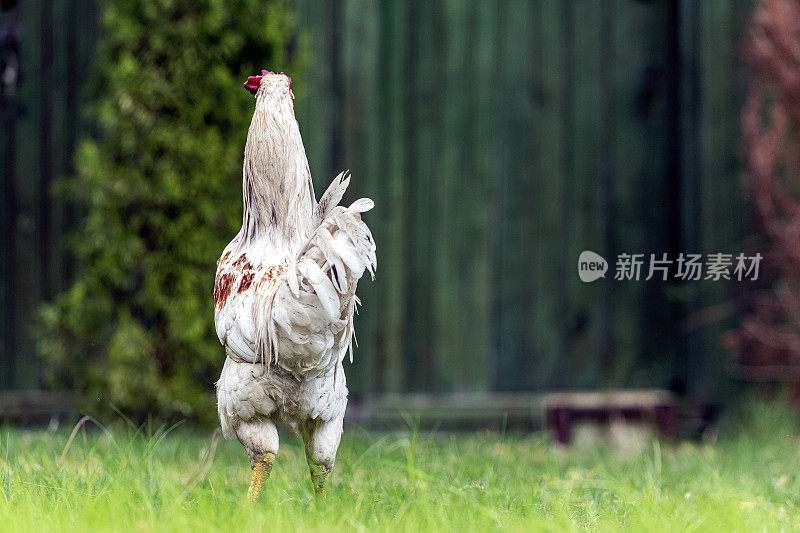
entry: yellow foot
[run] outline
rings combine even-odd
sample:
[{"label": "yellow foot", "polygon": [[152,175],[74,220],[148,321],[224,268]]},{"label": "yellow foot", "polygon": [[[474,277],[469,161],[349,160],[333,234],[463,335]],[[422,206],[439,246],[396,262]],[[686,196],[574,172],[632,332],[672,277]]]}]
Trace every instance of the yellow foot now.
[{"label": "yellow foot", "polygon": [[269,477],[273,464],[275,458],[275,454],[271,452],[267,452],[254,466],[251,482],[248,492],[248,499],[252,502],[257,502],[265,480]]},{"label": "yellow foot", "polygon": [[317,496],[321,496],[323,499],[326,498],[326,483],[328,475],[332,469],[324,464],[322,465],[312,465],[310,468],[311,477],[315,492]]}]

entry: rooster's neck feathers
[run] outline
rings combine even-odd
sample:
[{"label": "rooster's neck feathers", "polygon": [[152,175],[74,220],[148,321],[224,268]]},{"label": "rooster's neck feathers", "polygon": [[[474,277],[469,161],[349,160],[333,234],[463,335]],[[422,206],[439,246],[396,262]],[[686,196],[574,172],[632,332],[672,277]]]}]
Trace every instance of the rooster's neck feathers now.
[{"label": "rooster's neck feathers", "polygon": [[246,246],[266,238],[278,253],[289,253],[302,245],[313,229],[316,204],[310,172],[298,124],[295,118],[291,92],[288,83],[273,83],[277,80],[264,80],[257,93],[256,106],[248,133],[244,154],[243,181],[244,214],[242,230],[239,235],[240,246]]}]

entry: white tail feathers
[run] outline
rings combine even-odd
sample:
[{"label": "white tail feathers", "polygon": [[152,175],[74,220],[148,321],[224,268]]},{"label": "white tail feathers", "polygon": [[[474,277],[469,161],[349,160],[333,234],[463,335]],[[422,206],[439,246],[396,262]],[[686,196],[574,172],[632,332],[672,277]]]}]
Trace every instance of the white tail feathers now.
[{"label": "white tail feathers", "polygon": [[[369,198],[358,199],[349,207],[338,206],[350,179],[350,172],[343,172],[334,179],[318,205],[319,225],[306,244],[299,251],[295,259],[288,264],[284,279],[286,284],[278,287],[262,312],[256,311],[258,331],[268,337],[257,342],[257,360],[277,362],[278,351],[290,353],[301,359],[291,364],[316,367],[327,367],[334,353],[343,356],[346,348],[352,361],[352,345],[354,338],[353,318],[358,302],[355,292],[358,281],[367,269],[373,278],[377,266],[376,247],[370,230],[361,219],[361,214],[373,208],[375,203]],[[277,339],[278,329],[283,334]]]},{"label": "white tail feathers", "polygon": [[351,175],[348,169],[337,175],[331,183],[328,188],[322,196],[317,206],[317,215],[318,223],[322,222],[330,213],[331,210],[339,204],[350,182]]},{"label": "white tail feathers", "polygon": [[340,312],[340,305],[339,298],[330,279],[315,261],[309,258],[302,258],[297,264],[298,272],[313,289],[317,295],[323,307],[328,313],[332,319],[337,317]]},{"label": "white tail feathers", "polygon": [[367,198],[361,198],[352,203],[349,209],[360,213],[366,212],[370,210],[374,207],[374,203],[371,199]]},{"label": "white tail feathers", "polygon": [[299,289],[305,283],[312,287],[324,309],[329,312],[331,319],[338,318],[354,295],[356,284],[367,268],[373,277],[377,265],[376,248],[370,230],[360,218],[360,213],[372,208],[374,204],[370,199],[360,199],[349,208],[336,206],[318,228],[299,256],[297,263],[297,276],[288,282]]}]

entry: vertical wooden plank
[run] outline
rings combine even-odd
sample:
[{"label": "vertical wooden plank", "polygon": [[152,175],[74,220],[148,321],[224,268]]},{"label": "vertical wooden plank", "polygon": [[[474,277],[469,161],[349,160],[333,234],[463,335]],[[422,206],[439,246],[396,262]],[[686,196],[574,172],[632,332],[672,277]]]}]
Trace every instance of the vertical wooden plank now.
[{"label": "vertical wooden plank", "polygon": [[429,252],[429,242],[425,239],[426,233],[419,230],[425,223],[427,194],[425,192],[427,181],[420,171],[429,156],[429,149],[419,147],[419,142],[424,126],[424,116],[420,111],[429,105],[428,95],[422,96],[425,84],[430,82],[424,78],[432,74],[429,69],[431,50],[423,50],[421,44],[427,36],[430,19],[426,8],[431,8],[433,4],[409,3],[405,11],[407,32],[405,41],[407,46],[404,62],[406,89],[402,103],[406,117],[403,134],[405,147],[404,164],[408,185],[406,201],[416,209],[405,209],[405,238],[403,243],[405,262],[405,327],[403,333],[404,357],[406,369],[403,386],[405,390],[425,390],[433,377],[423,371],[430,356],[424,341],[425,316],[428,308],[425,302],[429,293],[425,290],[424,259]]},{"label": "vertical wooden plank", "polygon": [[562,274],[566,279],[570,311],[564,318],[567,342],[563,356],[572,367],[568,381],[571,386],[588,387],[598,384],[600,335],[599,306],[600,284],[585,284],[574,274],[576,261],[582,251],[603,248],[604,238],[602,230],[606,213],[601,212],[597,201],[599,184],[597,179],[598,163],[606,155],[600,153],[601,128],[603,128],[598,86],[603,82],[602,55],[609,51],[602,49],[601,18],[604,7],[600,2],[578,0],[571,3],[567,16],[574,40],[571,49],[572,81],[567,98],[570,102],[567,119],[571,125],[568,148],[571,160],[570,186],[566,190],[566,200],[570,213],[564,235],[568,267]]},{"label": "vertical wooden plank", "polygon": [[[88,133],[81,107],[86,103],[83,87],[87,80],[88,70],[94,51],[94,44],[97,34],[97,15],[93,0],[80,0],[76,2],[62,2],[58,4],[60,11],[56,19],[63,22],[59,25],[61,34],[59,61],[64,73],[62,95],[63,112],[60,116],[64,150],[60,164],[63,175],[71,175],[74,171],[74,152],[79,138]],[[65,287],[75,274],[74,259],[69,252],[63,251],[66,243],[62,239],[61,281],[60,289]],[[64,202],[62,238],[75,227],[78,216],[76,207],[68,202]]]},{"label": "vertical wooden plank", "polygon": [[536,269],[531,252],[531,205],[538,204],[531,183],[535,178],[531,169],[532,160],[525,149],[531,130],[532,108],[529,92],[531,83],[532,55],[531,39],[532,11],[529,4],[520,2],[508,3],[499,2],[497,6],[498,12],[497,38],[499,90],[495,91],[500,119],[497,127],[498,143],[498,156],[497,173],[494,177],[496,200],[492,224],[496,225],[496,302],[495,337],[497,373],[493,380],[502,389],[519,389],[530,385],[534,365],[539,361],[528,342],[527,312],[532,302],[529,286],[529,277]]},{"label": "vertical wooden plank", "polygon": [[[673,146],[675,132],[672,118],[676,115],[670,95],[670,83],[674,74],[670,66],[669,44],[672,38],[668,20],[672,20],[670,3],[655,3],[642,9],[641,16],[648,29],[650,47],[641,46],[642,65],[636,83],[633,104],[636,132],[637,137],[647,140],[645,145],[639,144],[643,154],[643,167],[639,170],[638,186],[643,192],[639,216],[646,234],[643,250],[647,261],[651,253],[659,257],[666,252],[673,260],[681,250],[675,236],[680,224],[674,187]],[[668,368],[679,349],[675,328],[678,316],[678,306],[674,300],[674,281],[654,280],[640,285],[639,341],[641,348],[630,352],[630,365],[617,365],[619,382],[638,382],[645,386],[668,386]]]},{"label": "vertical wooden plank", "polygon": [[25,32],[21,43],[19,101],[23,111],[20,115],[16,137],[15,186],[19,209],[16,242],[17,267],[14,280],[16,296],[14,313],[16,325],[14,384],[15,388],[36,388],[39,384],[39,368],[34,354],[36,338],[33,329],[36,319],[36,309],[41,299],[41,278],[40,257],[42,241],[40,202],[40,172],[39,159],[41,108],[40,103],[43,97],[40,65],[41,53],[41,23],[42,3],[41,0],[21,3],[21,19]]},{"label": "vertical wooden plank", "polygon": [[341,171],[344,164],[344,152],[342,142],[344,138],[344,131],[342,119],[342,110],[344,102],[343,95],[342,32],[342,14],[345,3],[334,0],[326,0],[325,16],[328,23],[326,28],[325,45],[329,53],[329,59],[328,70],[330,78],[329,84],[330,100],[328,111],[331,123],[331,127],[328,133],[330,146],[329,176],[325,176],[324,183],[330,182],[337,173]]},{"label": "vertical wooden plank", "polygon": [[561,222],[567,179],[563,166],[564,139],[562,114],[564,94],[562,77],[566,68],[563,51],[562,13],[566,3],[546,0],[534,9],[532,25],[530,29],[533,76],[529,91],[533,103],[531,133],[528,146],[533,162],[530,190],[527,199],[531,222],[523,237],[532,241],[533,253],[525,272],[530,280],[530,289],[526,294],[529,312],[526,327],[529,331],[531,351],[527,356],[532,359],[533,371],[530,387],[541,390],[553,385],[560,371],[563,349],[561,327],[563,320],[561,287],[570,271],[563,271],[563,230]]},{"label": "vertical wooden plank", "polygon": [[[663,11],[666,24],[664,72],[666,76],[665,89],[665,105],[666,109],[665,130],[668,137],[665,149],[666,164],[665,173],[669,188],[669,214],[671,229],[668,235],[668,245],[671,257],[677,257],[682,252],[687,253],[683,240],[682,197],[684,186],[682,179],[682,143],[681,139],[682,103],[681,87],[682,77],[681,37],[681,6],[679,2],[668,2]],[[663,370],[663,383],[672,390],[680,391],[685,383],[685,363],[687,355],[685,335],[675,336],[673,331],[672,353]],[[670,300],[672,304],[670,325],[673,325],[683,317],[684,303],[680,298],[681,282],[672,282],[668,288]]]},{"label": "vertical wooden plank", "polygon": [[[15,369],[16,329],[15,302],[17,217],[17,198],[15,174],[16,132],[16,124],[19,111],[16,96],[8,95],[2,115],[2,131],[0,131],[0,168],[3,174],[3,193],[0,199],[0,259],[0,367],[3,371],[0,376],[0,389],[10,389],[14,383]],[[3,13],[2,22],[10,29],[18,26],[19,8],[13,10]]]},{"label": "vertical wooden plank", "polygon": [[[599,221],[598,233],[601,241],[597,245],[601,255],[607,258],[613,255],[615,232],[615,205],[613,199],[614,175],[616,168],[612,150],[615,140],[613,99],[618,94],[614,82],[614,68],[617,61],[613,44],[613,25],[615,18],[613,1],[605,1],[600,15],[598,47],[602,52],[599,60],[598,93],[598,106],[599,126],[597,142],[598,159],[597,164],[597,186],[595,190],[595,197],[601,217]],[[598,336],[595,357],[594,386],[603,386],[606,369],[610,367],[613,357],[614,344],[612,330],[614,307],[613,288],[610,283],[604,283],[597,286],[596,304]],[[614,276],[608,276],[609,282]]]},{"label": "vertical wooden plank", "polygon": [[[70,9],[70,2],[60,0],[52,3],[52,10],[49,22],[51,27],[52,43],[50,52],[51,74],[44,79],[51,80],[59,80],[59,83],[49,83],[47,92],[51,103],[51,115],[46,124],[43,119],[43,125],[50,130],[49,154],[43,154],[43,159],[48,158],[51,166],[48,178],[49,182],[64,177],[68,170],[73,147],[69,143],[69,126],[67,122],[67,95],[70,83],[70,70],[67,55],[69,41],[73,39],[76,28],[71,26],[72,20],[68,13]],[[48,237],[45,241],[45,245],[49,250],[49,262],[42,265],[47,272],[48,287],[45,296],[48,300],[58,294],[64,289],[66,281],[65,274],[66,251],[64,245],[68,225],[66,215],[66,202],[58,196],[53,194],[51,183],[43,184],[45,199],[44,207],[49,213]],[[43,177],[49,173],[43,171]]]},{"label": "vertical wooden plank", "polygon": [[453,80],[453,72],[459,68],[458,59],[455,54],[460,43],[459,29],[454,22],[461,6],[442,1],[441,22],[443,54],[441,66],[443,70],[442,127],[441,134],[443,139],[439,156],[441,160],[440,173],[430,193],[435,196],[437,204],[433,219],[438,221],[433,229],[435,254],[432,267],[433,285],[433,311],[434,315],[432,340],[434,347],[433,355],[434,359],[433,371],[440,389],[450,389],[452,385],[452,354],[460,352],[456,311],[459,305],[457,275],[455,271],[455,244],[452,238],[456,237],[453,198],[454,190],[452,166],[455,158],[453,143],[455,116],[458,111],[453,104],[457,84]]},{"label": "vertical wooden plank", "polygon": [[[377,120],[377,76],[378,54],[377,49],[378,19],[377,4],[369,0],[348,0],[343,6],[342,50],[343,114],[343,138],[344,166],[352,170],[353,177],[345,203],[364,196],[378,199],[381,174],[376,143],[379,127]],[[378,330],[378,308],[381,302],[377,284],[366,277],[359,284],[358,293],[365,303],[356,319],[356,329],[359,346],[353,368],[348,368],[348,386],[354,394],[374,392],[376,385],[376,338]],[[380,225],[386,207],[379,202],[375,209],[364,217],[370,226],[374,228]],[[381,250],[386,243],[378,241],[378,246]]]},{"label": "vertical wooden plank", "polygon": [[323,190],[331,180],[333,159],[331,142],[334,125],[332,111],[334,105],[332,88],[331,55],[330,40],[333,32],[338,30],[333,27],[329,15],[334,3],[299,0],[296,6],[301,27],[305,29],[309,44],[308,66],[304,73],[305,79],[304,98],[297,101],[296,113],[304,141],[316,191]]},{"label": "vertical wooden plank", "polygon": [[477,146],[470,144],[473,138],[472,129],[480,116],[477,112],[476,89],[481,82],[475,67],[477,52],[476,32],[477,14],[471,5],[446,3],[446,65],[443,127],[443,139],[440,200],[447,239],[441,241],[437,254],[444,252],[449,258],[449,276],[441,275],[438,280],[442,285],[436,290],[448,295],[449,305],[442,299],[438,305],[439,321],[445,329],[439,332],[443,338],[450,338],[449,344],[439,346],[437,374],[448,389],[459,390],[471,389],[476,386],[479,374],[485,367],[485,323],[481,323],[483,312],[475,298],[474,284],[480,284],[475,267],[484,253],[485,241],[475,222],[482,209],[483,198],[478,198],[482,186],[489,176],[479,174],[474,166],[470,164],[470,158]]},{"label": "vertical wooden plank", "polygon": [[[745,11],[746,3],[713,1],[700,4],[698,15],[701,29],[696,51],[701,74],[700,111],[698,127],[699,156],[698,167],[701,178],[700,200],[702,204],[699,229],[703,253],[739,253],[741,245],[741,214],[744,209],[740,193],[740,165],[735,156],[736,145],[739,137],[739,116],[742,105],[741,94],[737,95],[736,88],[741,19],[736,13]],[[709,400],[724,400],[730,391],[730,382],[723,377],[727,355],[719,342],[720,335],[733,325],[730,320],[721,320],[705,326],[703,332],[705,358],[693,377],[695,391]],[[702,308],[728,301],[731,296],[731,283],[709,281],[702,286]]]},{"label": "vertical wooden plank", "polygon": [[99,25],[100,9],[96,4],[96,0],[82,0],[78,2],[69,4],[74,7],[75,14],[71,15],[74,19],[74,27],[77,28],[70,42],[74,41],[74,63],[71,59],[69,64],[73,72],[72,76],[74,80],[71,84],[70,94],[76,105],[70,104],[71,114],[76,120],[72,121],[73,135],[73,146],[82,134],[89,133],[87,123],[81,112],[80,106],[86,103],[88,94],[82,89],[88,78],[90,65],[92,65],[94,52],[94,46],[99,33]]},{"label": "vertical wooden plank", "polygon": [[[699,125],[702,102],[699,97],[702,80],[700,72],[699,47],[700,33],[699,6],[696,2],[680,1],[678,13],[680,58],[680,131],[681,135],[680,158],[682,245],[687,252],[702,253],[703,249],[701,226],[702,178],[699,162],[701,150]],[[686,334],[683,348],[685,365],[681,377],[685,380],[683,384],[693,395],[697,377],[702,371],[702,357],[704,350],[704,339],[701,331],[693,331]],[[684,310],[685,316],[690,316],[701,309],[695,286],[686,291]]]},{"label": "vertical wooden plank", "polygon": [[646,296],[648,290],[662,291],[664,286],[662,281],[645,281],[650,253],[660,254],[667,251],[662,243],[661,235],[670,230],[663,221],[653,220],[651,213],[662,213],[666,207],[664,191],[664,135],[661,126],[662,117],[670,111],[661,104],[665,95],[663,44],[665,37],[665,20],[655,3],[630,3],[623,0],[614,2],[613,55],[613,82],[617,90],[613,96],[613,138],[612,153],[614,173],[612,193],[611,230],[614,236],[614,249],[609,252],[610,270],[608,278],[613,280],[616,254],[644,254],[640,281],[613,281],[612,324],[614,354],[603,372],[603,383],[614,386],[621,386],[632,381],[638,362],[653,348],[643,339],[647,329],[655,326],[644,320],[647,307],[657,307],[661,297],[657,294]]},{"label": "vertical wooden plank", "polygon": [[474,43],[469,29],[470,7],[462,2],[445,2],[445,20],[444,96],[442,104],[443,146],[440,154],[442,165],[437,177],[438,185],[435,189],[437,202],[434,268],[434,305],[436,331],[435,372],[442,386],[447,390],[467,388],[474,369],[483,365],[481,356],[476,356],[474,342],[469,337],[476,327],[474,309],[469,307],[470,289],[470,255],[476,252],[474,243],[469,241],[469,225],[474,215],[467,190],[479,179],[467,165],[469,144],[471,113],[468,100],[475,80],[466,75],[474,50]]},{"label": "vertical wooden plank", "polygon": [[[491,349],[491,314],[494,291],[492,285],[493,278],[494,224],[492,196],[495,182],[499,179],[496,159],[497,143],[496,119],[497,115],[496,95],[498,91],[496,76],[497,53],[495,33],[498,29],[498,13],[496,2],[482,2],[471,5],[470,28],[472,47],[467,74],[463,82],[470,90],[468,104],[468,151],[466,159],[465,177],[471,175],[474,185],[462,188],[465,199],[465,212],[466,251],[463,256],[467,270],[463,289],[467,299],[462,316],[462,327],[466,334],[465,340],[470,362],[462,387],[474,390],[486,390],[493,385],[491,369],[495,367],[494,356],[490,357]],[[524,5],[520,7],[527,13],[531,10]],[[523,30],[523,35],[530,34]]]},{"label": "vertical wooden plank", "polygon": [[[478,388],[485,379],[482,375],[485,370],[488,335],[487,323],[488,311],[482,291],[487,281],[484,258],[487,254],[486,224],[481,222],[485,212],[485,191],[490,174],[480,172],[481,168],[477,167],[475,157],[489,143],[487,139],[476,142],[476,130],[479,124],[490,119],[491,111],[486,104],[492,100],[480,101],[479,94],[489,95],[485,87],[490,79],[484,79],[478,65],[481,45],[486,46],[487,41],[479,29],[479,17],[497,10],[485,5],[482,13],[474,4],[465,6],[462,12],[449,11],[453,21],[452,44],[447,53],[459,64],[452,78],[453,88],[446,93],[453,98],[445,105],[451,117],[451,122],[446,122],[445,139],[449,146],[444,152],[453,159],[445,173],[452,169],[453,219],[451,242],[454,247],[457,277],[455,282],[459,303],[453,310],[459,335],[457,349],[449,355],[450,374],[453,378],[451,387],[458,391]],[[484,60],[480,63],[485,69],[488,61]],[[509,8],[518,11],[520,6],[515,5]],[[486,164],[483,169],[490,170]]]},{"label": "vertical wooden plank", "polygon": [[[737,253],[740,244],[742,203],[738,191],[740,168],[735,156],[739,133],[739,115],[743,102],[741,82],[742,65],[739,58],[741,34],[751,6],[749,1],[725,2],[715,0],[702,3],[683,1],[678,4],[676,41],[679,49],[678,68],[680,83],[678,94],[680,109],[679,127],[682,141],[678,144],[681,212],[681,245],[685,250],[703,254],[719,252]],[[710,324],[686,334],[672,371],[675,381],[685,387],[695,400],[723,400],[733,384],[725,375],[725,354],[719,343],[719,334],[731,325],[726,321]],[[705,308],[730,298],[731,286],[723,282],[701,282],[683,286],[683,317],[691,316]]]},{"label": "vertical wooden plank", "polygon": [[574,182],[574,170],[571,150],[574,124],[571,119],[572,111],[572,94],[574,79],[574,24],[570,11],[572,7],[571,3],[561,3],[558,18],[558,30],[561,36],[559,53],[561,68],[558,90],[562,93],[559,102],[558,113],[562,126],[559,130],[559,143],[561,148],[558,154],[562,189],[559,213],[559,234],[562,240],[560,253],[557,260],[558,268],[561,274],[556,278],[555,289],[559,304],[558,312],[559,320],[555,323],[561,337],[561,351],[558,356],[550,385],[554,387],[563,387],[568,385],[571,368],[571,361],[567,354],[574,352],[573,345],[572,328],[568,319],[571,311],[570,303],[571,297],[569,279],[563,273],[568,272],[573,262],[565,251],[567,245],[564,241],[569,238],[568,229],[570,225],[572,209],[569,195]]},{"label": "vertical wooden plank", "polygon": [[396,391],[402,389],[404,366],[404,354],[403,337],[405,262],[403,255],[405,190],[403,129],[405,117],[401,106],[404,88],[404,37],[406,30],[402,3],[380,3],[381,28],[379,46],[381,60],[379,66],[380,115],[384,122],[379,135],[382,171],[386,183],[379,200],[384,204],[385,217],[376,237],[383,245],[379,258],[382,273],[378,281],[380,287],[381,301],[379,312],[380,327],[378,339],[378,353],[380,364],[378,374],[383,390]]},{"label": "vertical wooden plank", "polygon": [[[643,147],[644,165],[639,182],[643,188],[656,179],[655,186],[650,187],[643,203],[644,210],[641,215],[649,233],[644,251],[661,255],[665,252],[674,260],[682,250],[677,236],[680,230],[679,195],[676,190],[675,155],[674,144],[676,140],[675,119],[678,115],[672,84],[676,78],[672,64],[675,51],[671,49],[675,31],[663,21],[674,20],[675,3],[665,4],[655,4],[645,13],[649,31],[654,37],[654,47],[642,50],[646,61],[637,84],[636,112],[640,127],[638,135],[648,140],[648,144]],[[644,384],[665,387],[669,385],[668,368],[681,349],[675,326],[679,318],[680,305],[675,297],[676,282],[672,281],[653,281],[643,286],[642,301],[642,329],[641,342],[645,349],[638,356],[637,370],[640,381],[642,374],[650,376]]]},{"label": "vertical wooden plank", "polygon": [[[376,44],[379,40],[380,22],[378,6],[371,2],[369,9],[369,17],[365,27],[369,28],[368,41],[372,45],[365,47],[367,70],[364,77],[364,91],[370,97],[364,102],[356,102],[355,105],[364,105],[364,111],[366,115],[365,136],[368,141],[359,146],[360,153],[365,159],[366,169],[363,181],[359,181],[359,186],[363,186],[366,196],[377,199],[383,187],[381,179],[383,175],[383,168],[377,143],[383,122],[380,118],[378,111],[379,102],[378,93],[380,64],[381,58]],[[362,313],[363,319],[366,326],[368,346],[365,356],[370,358],[370,364],[367,368],[370,386],[368,390],[375,391],[379,385],[377,359],[379,333],[381,328],[379,304],[380,286],[374,281],[370,281],[364,293],[365,297],[372,303],[372,307]],[[370,223],[372,228],[380,224],[386,212],[386,206],[382,206],[373,216]],[[382,241],[380,247],[390,246],[388,242]]]},{"label": "vertical wooden plank", "polygon": [[[510,150],[504,138],[508,128],[509,117],[507,96],[508,92],[504,90],[495,95],[498,102],[498,115],[497,165],[499,175],[504,177],[495,182],[491,192],[494,238],[493,256],[494,262],[494,276],[492,281],[495,288],[495,294],[492,310],[493,320],[492,331],[493,367],[490,379],[493,384],[502,389],[513,387],[513,383],[509,383],[509,379],[514,379],[510,371],[508,361],[515,356],[510,350],[513,337],[516,330],[513,323],[508,319],[508,298],[510,294],[507,278],[507,256],[508,239],[506,228],[507,203],[510,195],[506,187],[512,176],[509,172]],[[510,51],[506,33],[499,30],[506,24],[509,17],[508,12],[496,4],[497,17],[498,23],[494,32],[498,57],[497,77],[504,86],[508,77],[507,66]]]},{"label": "vertical wooden plank", "polygon": [[[50,268],[54,260],[61,259],[58,255],[52,253],[55,242],[53,228],[58,222],[58,217],[61,213],[60,206],[54,212],[50,204],[49,191],[52,182],[54,165],[53,136],[52,128],[54,100],[53,93],[60,89],[52,90],[54,69],[53,61],[54,53],[53,2],[43,2],[39,14],[39,71],[40,99],[38,103],[39,108],[38,127],[39,133],[38,146],[29,148],[38,151],[37,166],[39,216],[38,225],[40,234],[39,251],[39,294],[42,301],[49,299],[53,289],[51,284],[52,274]],[[40,303],[36,301],[35,308]]]},{"label": "vertical wooden plank", "polygon": [[445,86],[445,71],[442,67],[447,57],[444,7],[441,1],[417,4],[407,10],[408,27],[416,26],[411,35],[406,57],[406,68],[409,86],[403,103],[408,117],[405,129],[407,191],[407,230],[404,244],[412,276],[408,281],[406,292],[406,360],[408,367],[405,383],[406,391],[435,391],[441,389],[438,358],[449,355],[440,353],[436,340],[442,325],[438,319],[435,303],[439,280],[435,268],[436,255],[441,251],[437,222],[441,217],[438,190],[443,169]]}]

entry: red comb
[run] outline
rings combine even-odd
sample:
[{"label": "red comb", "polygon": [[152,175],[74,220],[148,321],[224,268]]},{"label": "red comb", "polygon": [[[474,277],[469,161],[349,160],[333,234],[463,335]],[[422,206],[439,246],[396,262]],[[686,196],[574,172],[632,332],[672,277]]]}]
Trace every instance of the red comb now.
[{"label": "red comb", "polygon": [[262,70],[261,75],[248,77],[247,81],[243,85],[251,94],[255,95],[260,85],[261,80],[263,76],[269,74],[274,74],[266,70]]},{"label": "red comb", "polygon": [[[264,75],[270,74],[274,75],[275,73],[271,71],[262,70],[261,75],[248,77],[247,81],[243,85],[251,94],[255,95],[260,87],[260,83]],[[286,77],[288,81],[289,87],[291,90],[291,78],[282,72],[280,74]]]}]

